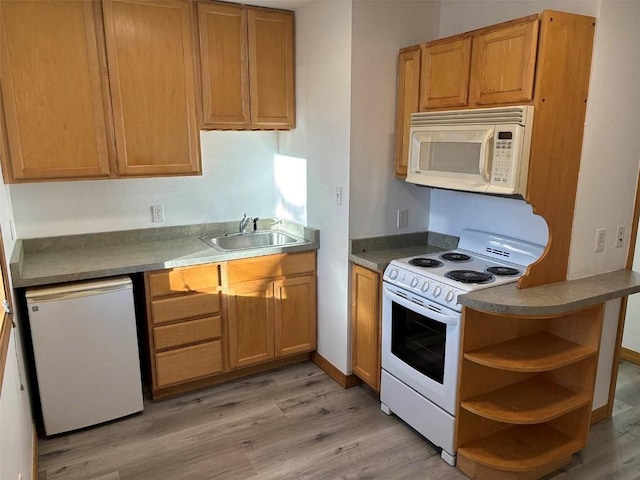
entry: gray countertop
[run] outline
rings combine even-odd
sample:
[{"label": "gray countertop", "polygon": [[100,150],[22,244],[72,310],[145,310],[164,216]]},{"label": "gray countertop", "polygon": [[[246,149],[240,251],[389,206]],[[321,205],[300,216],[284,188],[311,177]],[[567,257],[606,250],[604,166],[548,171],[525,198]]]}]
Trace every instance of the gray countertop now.
[{"label": "gray countertop", "polygon": [[554,316],[585,308],[617,298],[640,292],[640,273],[628,270],[618,270],[610,272],[568,281],[559,282],[525,289],[518,289],[515,283],[476,291],[458,297],[459,303],[466,307],[486,312],[510,315],[545,316]]},{"label": "gray countertop", "polygon": [[413,233],[354,239],[350,241],[350,253],[349,260],[353,263],[377,272],[382,273],[391,260],[411,256],[420,255],[457,248],[458,238],[453,236],[441,234],[436,232],[417,232]]},{"label": "gray countertop", "polygon": [[223,252],[209,246],[199,239],[200,235],[214,235],[237,232],[237,222],[148,229],[20,240],[16,242],[10,265],[13,283],[16,288],[74,281],[169,268],[281,253],[319,249],[319,230],[276,219],[266,219],[259,222],[259,229],[276,229],[288,232],[306,240],[304,244]]}]

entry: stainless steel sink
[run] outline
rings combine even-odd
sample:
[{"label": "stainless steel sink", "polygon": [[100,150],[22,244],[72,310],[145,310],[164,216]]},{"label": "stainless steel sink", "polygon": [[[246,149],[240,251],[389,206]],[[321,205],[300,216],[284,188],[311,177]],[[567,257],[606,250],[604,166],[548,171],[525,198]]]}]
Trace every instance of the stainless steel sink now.
[{"label": "stainless steel sink", "polygon": [[281,246],[304,243],[306,241],[284,232],[276,231],[260,231],[244,234],[230,234],[215,236],[204,236],[200,237],[204,242],[213,247],[223,251],[239,250]]}]

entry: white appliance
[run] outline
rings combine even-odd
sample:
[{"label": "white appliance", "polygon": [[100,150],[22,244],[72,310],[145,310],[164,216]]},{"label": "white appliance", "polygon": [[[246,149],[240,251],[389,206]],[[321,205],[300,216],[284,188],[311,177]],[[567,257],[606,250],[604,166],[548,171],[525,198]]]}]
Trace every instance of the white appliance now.
[{"label": "white appliance", "polygon": [[457,401],[461,332],[461,306],[458,302],[458,296],[467,292],[514,282],[523,274],[527,266],[535,261],[544,252],[544,247],[508,237],[465,229],[460,236],[459,248],[455,250],[393,260],[385,270],[383,279],[381,407],[385,413],[397,415],[442,450],[441,457],[451,465],[455,465],[455,412]]},{"label": "white appliance", "polygon": [[46,435],[51,435],[86,427],[142,411],[143,401],[132,285],[129,277],[118,277],[110,279],[27,289],[26,296],[41,405]]},{"label": "white appliance", "polygon": [[417,184],[448,189],[506,195],[524,195],[526,190],[534,106],[503,107],[415,113],[411,115],[408,169],[406,181]]}]

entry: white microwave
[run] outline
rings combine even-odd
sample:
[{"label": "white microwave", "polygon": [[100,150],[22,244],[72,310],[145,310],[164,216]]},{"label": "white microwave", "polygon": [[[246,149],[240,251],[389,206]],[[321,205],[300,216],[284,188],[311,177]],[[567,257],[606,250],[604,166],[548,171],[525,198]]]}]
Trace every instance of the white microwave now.
[{"label": "white microwave", "polygon": [[507,195],[524,195],[526,191],[533,113],[533,105],[505,107],[429,112],[411,114],[409,157],[406,181],[416,184],[447,189]]}]

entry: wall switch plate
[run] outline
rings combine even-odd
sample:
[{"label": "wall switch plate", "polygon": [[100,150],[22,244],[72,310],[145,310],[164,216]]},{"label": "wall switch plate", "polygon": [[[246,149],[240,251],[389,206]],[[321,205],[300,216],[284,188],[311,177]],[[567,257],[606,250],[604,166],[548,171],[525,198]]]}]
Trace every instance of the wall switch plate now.
[{"label": "wall switch plate", "polygon": [[616,236],[615,247],[618,248],[623,247],[625,243],[625,236],[626,230],[625,226],[619,226],[617,227]]},{"label": "wall switch plate", "polygon": [[598,229],[596,233],[596,240],[594,252],[603,252],[604,250],[606,238],[606,229]]},{"label": "wall switch plate", "polygon": [[403,228],[408,226],[408,209],[398,209],[397,212],[397,227],[399,228]]},{"label": "wall switch plate", "polygon": [[163,222],[164,220],[163,206],[161,205],[154,205],[156,206],[151,206],[152,217],[152,221],[155,222]]}]

